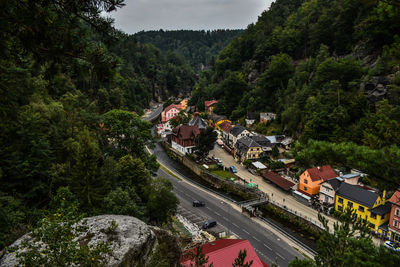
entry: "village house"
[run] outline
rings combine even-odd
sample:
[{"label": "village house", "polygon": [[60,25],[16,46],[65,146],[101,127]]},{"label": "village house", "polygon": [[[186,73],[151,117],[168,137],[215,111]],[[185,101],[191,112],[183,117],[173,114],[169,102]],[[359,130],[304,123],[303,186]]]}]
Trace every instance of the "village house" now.
[{"label": "village house", "polygon": [[222,138],[226,141],[224,142],[228,142],[229,138],[229,134],[231,130],[233,127],[231,123],[227,121],[222,122],[219,126],[219,127],[222,131]]},{"label": "village house", "polygon": [[328,208],[333,206],[335,202],[335,198],[336,192],[339,188],[342,183],[344,182],[350,184],[357,185],[359,180],[360,176],[359,174],[348,174],[337,177],[325,181],[321,183],[319,194],[319,201],[322,208]]},{"label": "village house", "polygon": [[246,117],[245,119],[246,125],[246,126],[250,126],[255,123],[258,118],[258,114],[254,112],[249,112]]},{"label": "village house", "polygon": [[330,165],[324,165],[326,166],[317,167],[308,169],[301,174],[299,183],[298,188],[300,192],[309,196],[316,195],[319,193],[320,189],[320,184],[326,180],[334,178],[338,176],[333,170]]},{"label": "village house", "polygon": [[222,123],[224,121],[231,121],[227,120],[227,117],[223,115],[218,115],[214,113],[210,115],[209,114],[208,125],[216,130],[218,123]]},{"label": "village house", "polygon": [[263,135],[254,135],[249,137],[256,142],[262,147],[262,151],[264,152],[268,152],[272,151],[273,144],[271,143],[269,139],[268,139]]},{"label": "village house", "polygon": [[276,114],[274,113],[260,113],[260,123],[266,123],[268,122],[276,119]]},{"label": "village house", "polygon": [[199,112],[196,112],[194,118],[187,124],[190,126],[197,126],[200,131],[201,131],[207,128],[208,126],[206,122],[200,117]]},{"label": "village house", "polygon": [[400,187],[392,196],[389,200],[389,201],[392,205],[390,213],[389,223],[389,227],[388,228],[389,232],[388,236],[390,240],[396,242],[400,244]]},{"label": "village house", "polygon": [[213,114],[213,111],[215,107],[218,102],[217,100],[212,100],[210,101],[205,101],[205,112],[210,115]]},{"label": "village house", "polygon": [[180,102],[181,108],[182,110],[186,110],[188,106],[188,99],[184,99]]},{"label": "village house", "polygon": [[200,133],[200,131],[197,126],[181,125],[172,130],[172,135],[171,142],[172,148],[176,149],[178,151],[183,154],[189,153],[189,154],[193,153],[193,151],[195,147],[195,142],[196,138]]},{"label": "village house", "polygon": [[384,190],[382,193],[372,190],[366,189],[358,185],[354,185],[346,183],[342,183],[336,193],[335,206],[335,211],[345,211],[349,207],[354,211],[353,215],[359,218],[367,220],[369,228],[375,232],[385,236],[387,235],[387,229],[386,224],[389,220],[390,215],[391,203],[386,201],[385,197],[386,193]]},{"label": "village house", "polygon": [[262,148],[260,145],[249,137],[248,136],[244,136],[237,141],[234,148],[235,148],[234,153],[235,160],[242,162],[245,160],[251,159],[252,160],[259,159],[261,154],[263,153]]},{"label": "village house", "polygon": [[162,111],[161,116],[161,121],[163,124],[167,122],[173,118],[178,115],[178,114],[182,109],[180,104],[176,105],[177,104],[171,104]]},{"label": "village house", "polygon": [[228,142],[231,147],[235,147],[237,140],[245,136],[251,136],[252,134],[244,127],[240,125],[235,125],[231,130],[229,134],[229,142]]}]

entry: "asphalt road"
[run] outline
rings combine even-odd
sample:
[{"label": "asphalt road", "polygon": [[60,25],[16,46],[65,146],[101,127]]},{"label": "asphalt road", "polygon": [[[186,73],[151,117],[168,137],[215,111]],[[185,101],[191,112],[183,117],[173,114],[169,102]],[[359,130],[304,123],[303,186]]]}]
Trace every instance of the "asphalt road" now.
[{"label": "asphalt road", "polygon": [[143,119],[147,121],[152,121],[160,115],[163,109],[163,105],[161,103],[158,107],[145,117]]},{"label": "asphalt road", "polygon": [[[224,226],[229,232],[233,232],[239,239],[248,239],[255,249],[260,258],[268,264],[276,263],[280,266],[288,266],[289,262],[296,257],[303,258],[299,253],[270,231],[268,231],[246,216],[235,210],[229,205],[215,197],[201,190],[197,187],[185,181],[181,181],[176,178],[169,175],[160,168],[157,174],[166,178],[171,181],[174,187],[174,192],[180,200],[180,205],[184,208],[198,214],[202,217],[216,220],[218,224]],[[192,200],[201,200],[207,203],[205,207],[198,208],[192,207]]]}]

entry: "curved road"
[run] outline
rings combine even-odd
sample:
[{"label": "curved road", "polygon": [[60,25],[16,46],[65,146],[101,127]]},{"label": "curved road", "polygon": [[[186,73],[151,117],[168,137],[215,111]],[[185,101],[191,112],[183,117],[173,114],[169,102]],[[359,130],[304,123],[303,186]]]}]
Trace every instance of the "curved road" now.
[{"label": "curved road", "polygon": [[[300,258],[304,258],[303,256],[273,233],[267,230],[251,219],[233,208],[220,199],[191,183],[186,180],[179,180],[175,177],[173,177],[161,169],[159,169],[157,174],[166,178],[171,181],[174,187],[174,192],[180,201],[180,206],[184,209],[198,215],[202,218],[211,219],[215,219],[219,225],[224,226],[229,232],[233,232],[239,238],[249,240],[261,259],[270,265],[275,263],[281,266],[288,266],[289,262],[296,257]],[[157,145],[154,152],[159,160],[163,165],[184,178],[183,174],[175,170],[173,161],[168,158],[163,150]],[[192,200],[202,200],[206,203],[206,207],[198,208],[192,207]]]},{"label": "curved road", "polygon": [[149,114],[148,114],[144,117],[142,118],[147,121],[152,121],[158,117],[161,113],[163,109],[163,105],[161,103],[160,105]]}]

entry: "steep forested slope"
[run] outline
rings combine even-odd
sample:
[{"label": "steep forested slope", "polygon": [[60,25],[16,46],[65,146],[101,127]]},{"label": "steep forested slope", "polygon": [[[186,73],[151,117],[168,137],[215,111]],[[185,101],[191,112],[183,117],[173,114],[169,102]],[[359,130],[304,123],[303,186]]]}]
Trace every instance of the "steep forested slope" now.
[{"label": "steep forested slope", "polygon": [[[373,157],[383,165],[374,171],[378,177],[399,182],[398,168],[388,168],[387,164],[398,157],[400,140],[400,66],[400,8],[397,1],[341,0],[334,1],[320,0],[277,0],[259,18],[256,24],[249,25],[246,31],[238,38],[232,41],[219,55],[216,61],[214,70],[203,74],[193,93],[191,103],[203,107],[204,100],[214,98],[220,100],[215,111],[237,120],[250,111],[271,111],[279,113],[276,125],[282,131],[300,138],[303,143],[311,139],[338,143],[343,142],[352,142],[363,146],[367,149],[387,149],[382,155],[387,155],[384,159],[377,155]],[[346,160],[319,157],[312,153],[304,164],[327,162],[331,161],[348,167],[356,165],[357,160],[353,158]],[[336,156],[351,157],[351,148],[345,153]],[[364,166],[358,162],[361,169],[370,170],[372,165]],[[391,151],[387,148],[396,145]]]},{"label": "steep forested slope", "polygon": [[[180,57],[162,54],[159,50],[149,45],[143,46],[133,42],[112,28],[110,21],[99,16],[102,11],[110,11],[123,5],[121,0],[76,1],[39,0],[12,1],[0,1],[0,98],[2,102],[0,108],[0,250],[11,241],[26,232],[27,227],[34,225],[43,216],[58,210],[59,216],[64,216],[62,207],[54,204],[57,200],[69,198],[74,201],[78,200],[79,210],[91,214],[111,213],[133,215],[148,222],[161,224],[167,220],[176,207],[177,200],[171,191],[172,187],[166,180],[151,177],[149,170],[158,168],[155,159],[144,152],[144,145],[152,143],[150,124],[142,121],[132,111],[140,113],[152,98],[155,89],[162,95],[184,89],[193,81],[190,70]],[[169,76],[182,81],[176,83]]]},{"label": "steep forested slope", "polygon": [[233,39],[243,32],[243,30],[222,30],[204,31],[184,30],[168,31],[160,30],[158,31],[143,31],[135,34],[134,36],[139,42],[147,44],[148,43],[153,45],[165,52],[171,52],[173,51],[184,56],[191,66],[196,69],[200,69],[202,65],[207,66],[213,65],[216,57],[221,50]]}]

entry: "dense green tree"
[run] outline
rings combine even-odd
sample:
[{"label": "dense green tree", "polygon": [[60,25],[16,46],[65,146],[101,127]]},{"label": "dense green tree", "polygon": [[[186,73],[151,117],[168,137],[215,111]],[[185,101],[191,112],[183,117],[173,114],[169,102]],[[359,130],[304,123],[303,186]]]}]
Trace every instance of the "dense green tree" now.
[{"label": "dense green tree", "polygon": [[253,260],[252,260],[245,262],[246,261],[247,251],[246,249],[242,250],[244,251],[240,250],[237,258],[235,259],[233,265],[232,263],[232,267],[249,267],[253,264]]},{"label": "dense green tree", "polygon": [[205,66],[212,66],[219,51],[225,47],[230,41],[238,36],[244,30],[230,30],[198,31],[188,30],[168,31],[160,30],[158,31],[144,31],[136,33],[134,36],[139,42],[152,44],[164,52],[174,51],[184,56],[188,63],[195,69],[200,70]]},{"label": "dense green tree", "polygon": [[153,179],[150,186],[148,188],[148,200],[147,205],[148,215],[150,222],[156,222],[159,224],[169,221],[172,214],[175,214],[179,201],[175,195],[175,194],[171,192],[173,188],[172,183],[164,178],[158,177]]},{"label": "dense green tree", "polygon": [[340,217],[339,221],[334,224],[333,234],[331,231],[327,219],[320,215],[319,218],[324,226],[324,230],[320,238],[317,243],[317,254],[315,260],[295,260],[291,262],[289,266],[353,266],[357,265],[362,266],[397,266],[400,256],[395,253],[381,246],[377,248],[372,241],[367,221],[353,216],[351,209],[347,209]]},{"label": "dense green tree", "polygon": [[88,130],[86,129],[79,133],[76,140],[67,140],[67,145],[72,153],[71,170],[71,187],[73,191],[87,205],[91,206],[100,204],[108,189],[109,185],[106,177],[102,176],[100,169],[102,157],[101,159],[101,151],[97,142],[90,134]]},{"label": "dense green tree", "polygon": [[205,159],[208,155],[209,151],[213,149],[216,141],[217,139],[217,133],[210,127],[208,127],[200,133],[197,137],[195,141],[196,146],[194,150],[194,153],[201,159]]}]

